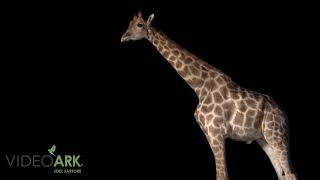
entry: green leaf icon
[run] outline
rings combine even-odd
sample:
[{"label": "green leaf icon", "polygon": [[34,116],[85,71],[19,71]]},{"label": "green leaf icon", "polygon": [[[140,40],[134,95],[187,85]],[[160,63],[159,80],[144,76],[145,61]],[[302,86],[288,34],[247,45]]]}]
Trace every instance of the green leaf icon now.
[{"label": "green leaf icon", "polygon": [[49,154],[53,155],[54,156],[55,156],[54,152],[56,149],[56,145],[51,145],[53,146],[49,149],[48,150]]}]

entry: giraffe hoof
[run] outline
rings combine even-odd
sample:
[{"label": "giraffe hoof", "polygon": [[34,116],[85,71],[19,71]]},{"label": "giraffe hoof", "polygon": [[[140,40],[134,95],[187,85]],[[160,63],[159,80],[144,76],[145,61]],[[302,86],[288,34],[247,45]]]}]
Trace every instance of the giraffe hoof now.
[{"label": "giraffe hoof", "polygon": [[228,180],[230,179],[224,176],[218,176],[217,175],[216,180]]},{"label": "giraffe hoof", "polygon": [[297,178],[295,174],[286,174],[285,176],[285,180],[297,180]]}]

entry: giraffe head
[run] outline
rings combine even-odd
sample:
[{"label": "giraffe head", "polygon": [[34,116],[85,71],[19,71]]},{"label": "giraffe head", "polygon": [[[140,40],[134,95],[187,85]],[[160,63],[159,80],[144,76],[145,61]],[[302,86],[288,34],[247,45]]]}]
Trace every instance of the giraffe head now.
[{"label": "giraffe head", "polygon": [[148,35],[150,31],[150,25],[154,17],[154,14],[151,14],[146,22],[142,16],[142,14],[139,10],[138,16],[134,16],[132,20],[130,22],[128,28],[121,38],[121,42],[126,42],[132,40],[140,40],[146,38],[148,38]]}]

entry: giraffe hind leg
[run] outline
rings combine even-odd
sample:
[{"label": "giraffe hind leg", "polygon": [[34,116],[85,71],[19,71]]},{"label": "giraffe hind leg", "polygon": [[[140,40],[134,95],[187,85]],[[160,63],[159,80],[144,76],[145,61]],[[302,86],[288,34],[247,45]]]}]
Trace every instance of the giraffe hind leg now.
[{"label": "giraffe hind leg", "polygon": [[278,156],[276,154],[270,145],[263,139],[262,139],[255,140],[263,150],[266,153],[270,160],[277,174],[279,180],[285,180],[283,174],[284,176],[283,170],[280,164]]},{"label": "giraffe hind leg", "polygon": [[287,121],[280,116],[269,115],[264,121],[265,124],[262,131],[264,137],[266,142],[270,147],[277,158],[285,176],[284,180],[297,180],[295,173],[290,161],[289,152],[288,130]]}]

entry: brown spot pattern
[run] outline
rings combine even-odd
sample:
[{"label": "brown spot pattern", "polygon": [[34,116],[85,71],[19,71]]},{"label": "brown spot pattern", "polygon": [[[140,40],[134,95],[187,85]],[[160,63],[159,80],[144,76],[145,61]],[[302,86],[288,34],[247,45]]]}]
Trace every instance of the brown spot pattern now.
[{"label": "brown spot pattern", "polygon": [[174,56],[170,56],[169,59],[171,61],[175,61],[176,59],[176,57]]},{"label": "brown spot pattern", "polygon": [[200,96],[202,97],[206,97],[206,96],[208,92],[207,93],[206,89],[203,88],[201,91]]},{"label": "brown spot pattern", "polygon": [[247,111],[247,116],[253,117],[254,115],[255,117],[255,113],[256,114],[254,110],[250,109]]},{"label": "brown spot pattern", "polygon": [[176,68],[178,69],[182,67],[182,63],[179,61],[177,61],[176,64]]},{"label": "brown spot pattern", "polygon": [[212,101],[212,97],[211,96],[207,96],[207,97],[204,102],[204,104],[210,104]]},{"label": "brown spot pattern", "polygon": [[231,92],[230,94],[232,99],[237,100],[240,98],[238,94],[235,92]]},{"label": "brown spot pattern", "polygon": [[194,61],[189,57],[188,56],[185,60],[185,63],[188,64],[192,63]]},{"label": "brown spot pattern", "polygon": [[216,83],[213,79],[209,79],[211,80],[207,80],[205,83],[205,87],[210,91],[212,91],[218,88],[218,87]]},{"label": "brown spot pattern", "polygon": [[219,76],[216,81],[219,83],[217,84],[223,84],[224,82],[223,78],[220,76]]},{"label": "brown spot pattern", "polygon": [[206,79],[208,77],[208,73],[203,71],[201,73],[201,78]]},{"label": "brown spot pattern", "polygon": [[244,100],[247,96],[247,92],[245,90],[241,90],[240,93],[240,95]]},{"label": "brown spot pattern", "polygon": [[194,63],[194,67],[197,67],[195,68],[200,69],[200,65],[197,61],[195,62]]},{"label": "brown spot pattern", "polygon": [[256,128],[256,129],[260,127],[262,120],[263,119],[256,119],[256,121],[254,123],[254,128]]},{"label": "brown spot pattern", "polygon": [[194,87],[201,87],[203,84],[203,80],[198,78],[192,78],[191,82],[190,80],[190,85],[192,85]]},{"label": "brown spot pattern", "polygon": [[217,103],[221,103],[223,100],[222,96],[217,92],[216,91],[213,95],[215,103],[216,102]]},{"label": "brown spot pattern", "polygon": [[233,111],[235,109],[235,105],[233,101],[231,101],[224,103],[222,106],[223,108],[229,110]]},{"label": "brown spot pattern", "polygon": [[237,125],[242,126],[243,124],[244,119],[244,115],[241,113],[237,112],[234,119],[234,124]]},{"label": "brown spot pattern", "polygon": [[242,100],[238,102],[238,107],[241,112],[245,112],[247,109],[247,107],[243,101]]},{"label": "brown spot pattern", "polygon": [[252,124],[254,120],[251,116],[247,116],[249,115],[247,114],[245,122],[245,126],[248,127],[252,127]]},{"label": "brown spot pattern", "polygon": [[262,121],[264,115],[262,111],[258,110],[260,111],[257,112],[256,119]]},{"label": "brown spot pattern", "polygon": [[227,86],[224,86],[220,88],[221,93],[223,97],[225,100],[228,99],[229,92],[228,91],[226,87]]},{"label": "brown spot pattern", "polygon": [[195,75],[195,76],[199,76],[200,74],[199,70],[196,68],[192,66],[188,67],[190,68],[191,73]]},{"label": "brown spot pattern", "polygon": [[210,112],[210,108],[209,110],[208,106],[204,105],[202,105],[201,109],[201,113],[202,112],[206,114]]},{"label": "brown spot pattern", "polygon": [[158,45],[159,44],[159,40],[158,39],[154,39],[154,41],[153,41],[155,45]]},{"label": "brown spot pattern", "polygon": [[207,124],[210,124],[211,123],[213,119],[213,115],[210,114],[206,116],[207,122]]},{"label": "brown spot pattern", "polygon": [[210,73],[209,73],[211,77],[215,78],[218,74],[218,73],[214,71],[210,71]]},{"label": "brown spot pattern", "polygon": [[185,60],[185,54],[182,52],[180,52],[180,58],[181,60]]},{"label": "brown spot pattern", "polygon": [[246,103],[249,107],[254,108],[256,108],[257,103],[255,101],[251,99],[246,99]]},{"label": "brown spot pattern", "polygon": [[223,123],[223,118],[221,117],[215,117],[213,121],[213,123],[215,126],[216,127],[220,127]]},{"label": "brown spot pattern", "polygon": [[161,54],[166,58],[168,58],[169,54],[169,51],[165,51]]},{"label": "brown spot pattern", "polygon": [[216,114],[220,116],[222,115],[222,108],[220,106],[216,106],[215,111],[214,110],[215,114]]},{"label": "brown spot pattern", "polygon": [[177,50],[173,50],[172,53],[176,56],[180,55],[179,54],[179,51]]}]

